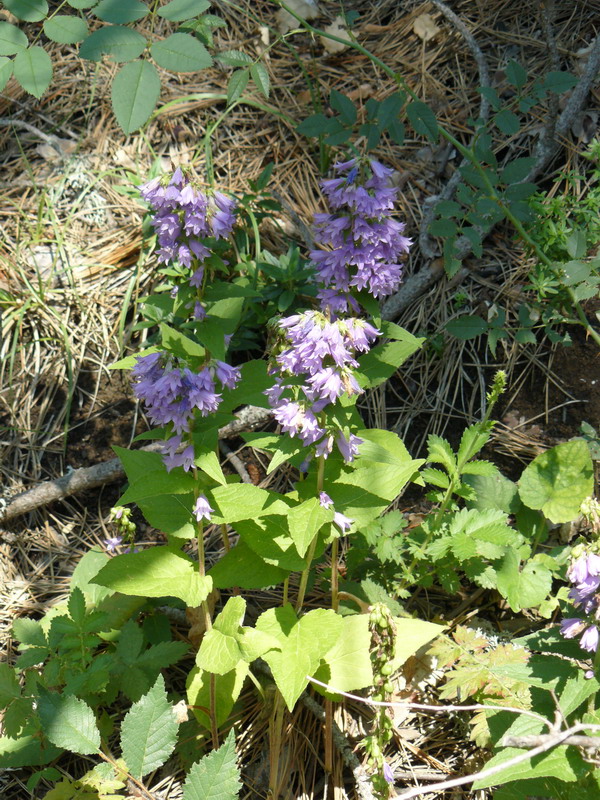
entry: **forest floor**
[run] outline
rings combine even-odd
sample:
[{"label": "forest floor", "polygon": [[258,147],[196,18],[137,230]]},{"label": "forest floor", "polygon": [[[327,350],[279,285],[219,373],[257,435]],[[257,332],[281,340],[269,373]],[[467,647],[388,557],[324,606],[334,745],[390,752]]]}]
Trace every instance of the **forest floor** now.
[{"label": "forest floor", "polygon": [[[40,482],[113,458],[112,446],[129,446],[134,436],[148,427],[125,374],[108,366],[138,342],[131,330],[137,303],[154,285],[154,262],[143,256],[141,226],[144,211],[132,181],[143,180],[157,156],[166,165],[189,164],[202,175],[204,157],[197,144],[225,106],[212,96],[224,92],[229,73],[217,66],[196,76],[164,77],[160,106],[143,135],[123,136],[111,112],[108,62],[83,81],[75,48],[63,48],[52,88],[37,102],[11,80],[0,97],[0,118],[11,118],[15,126],[0,126],[0,299],[2,334],[0,346],[0,491],[6,500]],[[507,370],[509,380],[488,456],[513,478],[538,452],[580,434],[582,421],[600,431],[600,362],[597,347],[576,330],[569,348],[538,336],[537,344],[518,344],[511,335],[491,354],[484,336],[463,342],[446,333],[445,324],[460,313],[486,314],[495,303],[513,321],[531,262],[507,227],[500,226],[485,242],[482,256],[467,258],[468,274],[462,283],[442,278],[394,321],[414,334],[428,337],[428,345],[410,359],[384,389],[374,391],[361,405],[367,423],[398,431],[414,458],[423,454],[428,433],[444,434],[455,444],[465,426],[482,416],[486,391],[497,368]],[[310,223],[313,213],[322,210],[316,145],[294,129],[309,114],[309,94],[302,71],[285,47],[277,45],[266,60],[273,89],[267,105],[274,113],[241,105],[218,127],[213,147],[216,175],[225,189],[240,193],[273,160],[273,187],[294,213],[266,235],[273,249],[287,247],[291,239],[304,246],[297,219]],[[9,628],[15,617],[40,613],[66,596],[71,572],[84,552],[107,537],[106,518],[122,487],[113,483],[37,510],[0,529],[0,653],[9,660],[14,654]],[[361,14],[353,29],[359,41],[395,70],[434,108],[440,121],[459,137],[465,134],[469,112],[479,104],[477,68],[465,40],[431,3],[355,0],[349,5]],[[531,80],[552,70],[536,5],[505,0],[457,0],[447,3],[474,34],[489,63],[494,85],[502,86],[504,65],[512,58],[524,65]],[[427,782],[453,774],[468,761],[475,767],[485,760],[460,720],[427,720],[413,714],[399,726],[406,734],[399,746],[397,769]],[[407,221],[408,234],[417,238],[424,200],[442,189],[457,165],[456,156],[409,135],[402,148],[385,139],[375,156],[396,170],[401,192],[399,216]],[[292,44],[325,100],[333,88],[355,100],[384,99],[395,88],[369,61],[350,49],[332,55],[307,34],[297,34]],[[553,27],[563,68],[577,74],[582,56],[600,25],[600,2],[576,0],[558,5]],[[595,131],[595,116],[574,128],[540,186],[552,194],[578,190],[562,181],[562,171],[587,169],[580,154]],[[216,2],[213,9],[229,23],[218,31],[218,48],[260,52],[261,32],[250,17]],[[25,771],[0,777],[0,794],[8,800],[28,797]],[[528,155],[539,132],[539,120],[533,119],[509,143],[515,155]],[[154,783],[155,798],[175,800],[181,796],[178,781],[163,773]],[[264,0],[239,0],[272,25],[274,6]],[[419,513],[425,503],[415,489],[399,502],[403,511]],[[294,721],[309,741],[317,722],[302,708]],[[289,797],[319,797],[318,778],[307,775],[304,786]],[[324,26],[340,12],[339,2],[325,1],[317,24]],[[470,604],[468,588],[459,618],[479,618],[481,599]],[[407,275],[418,271],[424,259],[415,244],[406,267]],[[431,596],[416,603],[429,604],[430,619],[448,600]],[[357,738],[355,716],[344,710],[347,735]],[[236,445],[244,462],[255,465],[254,454],[239,441]],[[425,14],[438,29],[431,39],[421,33]],[[493,622],[507,615],[492,604],[484,615]],[[596,84],[587,103],[591,109],[600,105],[600,87]],[[467,790],[437,797],[487,797]],[[258,749],[250,759],[257,774],[264,755]]]}]

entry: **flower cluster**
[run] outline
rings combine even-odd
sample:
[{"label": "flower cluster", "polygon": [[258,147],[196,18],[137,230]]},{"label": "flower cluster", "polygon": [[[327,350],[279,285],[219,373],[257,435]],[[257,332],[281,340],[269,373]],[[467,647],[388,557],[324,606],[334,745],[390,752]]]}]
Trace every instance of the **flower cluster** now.
[{"label": "flower cluster", "polygon": [[182,452],[178,452],[184,443],[183,434],[189,430],[191,420],[197,409],[203,417],[216,411],[221,401],[221,395],[217,393],[217,382],[221,383],[221,388],[234,388],[241,377],[238,369],[218,360],[204,367],[197,373],[191,371],[187,366],[179,364],[177,360],[160,351],[139,357],[132,371],[135,396],[145,403],[150,420],[154,425],[165,426],[171,424],[176,435],[164,443],[164,461],[168,470],[181,465],[186,471],[192,468],[194,457],[194,447],[190,443]]},{"label": "flower cluster", "polygon": [[565,618],[561,624],[561,632],[567,638],[574,638],[581,634],[580,643],[581,647],[590,652],[594,652],[598,649],[599,636],[598,619],[600,615],[600,600],[598,594],[600,586],[600,555],[585,551],[577,552],[579,548],[575,548],[576,556],[569,567],[567,574],[573,586],[569,594],[574,606],[579,609],[588,619],[576,618]]},{"label": "flower cluster", "polygon": [[390,216],[398,190],[390,185],[391,170],[373,159],[367,160],[353,159],[333,166],[339,176],[322,182],[322,188],[335,214],[317,214],[314,219],[315,239],[320,245],[331,246],[331,250],[316,250],[310,253],[321,288],[318,295],[323,309],[329,308],[332,313],[345,313],[350,308],[358,312],[357,302],[349,293],[351,289],[366,290],[376,298],[383,298],[397,290],[402,274],[401,258],[408,250],[412,241],[403,235],[404,225]]},{"label": "flower cluster", "polygon": [[190,282],[192,286],[202,285],[203,267],[197,265],[209,257],[210,251],[200,239],[207,237],[226,238],[230,234],[235,221],[235,200],[219,192],[204,193],[178,168],[167,182],[161,177],[155,178],[141,187],[140,194],[155,212],[152,223],[157,233],[159,247],[157,254],[159,262],[168,264],[175,261],[187,268],[196,267]]},{"label": "flower cluster", "polygon": [[[352,368],[357,366],[356,352],[367,352],[379,333],[369,322],[353,318],[331,321],[321,312],[307,311],[279,321],[279,328],[285,337],[285,347],[276,357],[278,377],[275,384],[267,393],[275,417],[284,431],[293,436],[298,435],[305,445],[316,444],[316,455],[325,457],[332,452],[334,440],[346,461],[353,461],[360,440],[352,434],[346,435],[341,431],[333,432],[325,429],[319,422],[319,415],[327,405],[333,403],[344,393],[357,394],[362,391],[352,372]],[[305,381],[300,386],[290,378],[302,377]]]}]

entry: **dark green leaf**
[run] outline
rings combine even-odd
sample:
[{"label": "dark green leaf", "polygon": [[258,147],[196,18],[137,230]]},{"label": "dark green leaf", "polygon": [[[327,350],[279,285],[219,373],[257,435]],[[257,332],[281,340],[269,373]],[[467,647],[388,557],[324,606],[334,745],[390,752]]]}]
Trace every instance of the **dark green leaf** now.
[{"label": "dark green leaf", "polygon": [[434,236],[444,237],[449,236],[453,236],[457,231],[457,226],[454,221],[447,219],[437,219],[432,221],[429,227],[429,233]]},{"label": "dark green leaf", "polygon": [[4,56],[0,56],[0,93],[4,89],[8,81],[12,74],[13,70],[13,60]]},{"label": "dark green leaf", "polygon": [[509,83],[517,88],[521,88],[526,83],[527,77],[527,73],[523,67],[515,60],[510,60],[505,69],[505,73],[506,79]]},{"label": "dark green leaf", "polygon": [[477,315],[466,315],[450,321],[446,325],[446,330],[459,339],[466,340],[474,338],[486,332],[488,327],[487,322]]},{"label": "dark green leaf", "polygon": [[112,86],[111,94],[113,109],[117,120],[124,133],[129,134],[138,129],[148,120],[157,102],[160,92],[160,81],[156,68],[147,61],[134,61],[124,65],[115,76]]},{"label": "dark green leaf", "polygon": [[88,28],[85,20],[73,15],[56,15],[45,21],[43,26],[44,32],[49,39],[58,43],[71,44],[82,41],[88,35]]},{"label": "dark green leaf", "polygon": [[382,130],[387,128],[392,123],[396,121],[406,98],[405,95],[395,92],[380,102],[376,118],[379,125]]},{"label": "dark green leaf", "polygon": [[351,126],[355,123],[357,116],[357,112],[355,107],[351,100],[346,95],[334,89],[330,93],[329,101],[332,108],[339,113],[342,120],[345,125]]},{"label": "dark green leaf", "polygon": [[398,120],[394,120],[388,124],[387,129],[388,133],[391,138],[397,145],[401,146],[404,144],[405,134],[405,128],[402,122]]},{"label": "dark green leaf", "polygon": [[426,137],[433,142],[437,142],[438,136],[438,128],[436,118],[434,112],[424,103],[420,101],[413,101],[407,107],[407,113],[413,128],[416,132]]},{"label": "dark green leaf", "polygon": [[153,59],[162,67],[170,71],[187,73],[199,71],[212,65],[212,58],[202,43],[192,35],[185,33],[175,33],[162,40],[152,44],[150,50]]},{"label": "dark green leaf", "polygon": [[515,159],[505,166],[500,173],[500,180],[505,184],[509,185],[525,179],[537,160],[533,157],[524,157]]},{"label": "dark green leaf", "polygon": [[251,76],[257,87],[266,98],[269,98],[270,86],[270,80],[268,72],[265,66],[259,62],[251,66],[250,70]]},{"label": "dark green leaf", "polygon": [[315,137],[324,134],[328,120],[323,113],[317,113],[319,114],[314,114],[302,121],[297,127],[298,132],[308,137]]},{"label": "dark green leaf", "polygon": [[211,7],[209,0],[172,0],[158,9],[157,14],[166,19],[173,22],[178,22],[187,20],[198,16]]},{"label": "dark green leaf", "polygon": [[117,63],[131,61],[139,56],[146,47],[146,39],[139,33],[124,26],[104,26],[90,35],[82,42],[79,52],[80,57],[92,61],[100,61],[103,55],[108,55],[111,60]]},{"label": "dark green leaf", "polygon": [[253,63],[253,59],[249,55],[242,51],[236,50],[232,50],[228,51],[225,51],[218,54],[217,59],[222,63],[228,66],[237,67],[245,67],[250,65]]},{"label": "dark green leaf", "polygon": [[248,69],[238,69],[230,77],[227,88],[227,103],[230,105],[237,101],[242,95],[249,81],[250,73]]},{"label": "dark green leaf", "polygon": [[151,12],[147,4],[138,0],[100,0],[99,4],[94,9],[94,14],[102,20],[106,22],[118,24],[125,24],[137,21]]},{"label": "dark green leaf", "polygon": [[507,109],[504,109],[494,116],[494,122],[501,132],[507,135],[513,135],[519,132],[520,126],[520,121],[517,115]]},{"label": "dark green leaf", "polygon": [[36,22],[42,20],[47,16],[49,8],[46,0],[4,0],[3,6],[20,20],[28,22]]},{"label": "dark green leaf", "polygon": [[491,87],[478,87],[477,91],[485,97],[494,111],[498,111],[501,106],[501,102],[496,90]]},{"label": "dark green leaf", "polygon": [[577,83],[575,76],[568,72],[564,71],[550,71],[545,77],[542,85],[545,90],[558,94],[560,94],[573,88]]},{"label": "dark green leaf", "polygon": [[226,589],[237,586],[244,589],[257,589],[280,584],[289,575],[289,571],[267,563],[242,541],[236,545],[209,570],[208,576],[212,578],[215,588]]},{"label": "dark green leaf", "polygon": [[32,46],[24,50],[19,51],[14,59],[13,72],[14,76],[25,90],[37,98],[42,96],[51,82],[53,73],[51,58],[41,46]]}]

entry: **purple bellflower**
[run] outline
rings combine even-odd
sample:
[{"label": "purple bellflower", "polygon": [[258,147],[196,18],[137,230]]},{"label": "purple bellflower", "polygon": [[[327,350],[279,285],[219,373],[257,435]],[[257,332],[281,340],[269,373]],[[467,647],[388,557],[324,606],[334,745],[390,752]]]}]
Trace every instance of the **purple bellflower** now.
[{"label": "purple bellflower", "polygon": [[[573,587],[568,594],[575,607],[587,618],[564,618],[559,629],[565,638],[574,638],[580,636],[580,646],[589,652],[596,652],[599,640],[598,618],[600,620],[600,599],[598,590],[600,589],[600,556],[595,553],[579,551],[566,572]],[[581,550],[579,545],[574,551]]]}]

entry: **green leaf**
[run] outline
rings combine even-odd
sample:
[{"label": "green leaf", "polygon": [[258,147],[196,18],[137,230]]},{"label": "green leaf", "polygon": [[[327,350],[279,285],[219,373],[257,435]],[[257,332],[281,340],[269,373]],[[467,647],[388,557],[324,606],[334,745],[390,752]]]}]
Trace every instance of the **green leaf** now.
[{"label": "green leaf", "polygon": [[52,61],[47,52],[40,46],[32,46],[18,52],[14,59],[13,72],[14,76],[23,88],[38,99],[42,96],[50,84],[53,74]]},{"label": "green leaf", "polygon": [[223,746],[211,752],[191,767],[183,788],[183,800],[234,800],[238,798],[241,787],[240,774],[236,759],[235,740],[234,730],[232,728]]},{"label": "green leaf", "polygon": [[424,136],[433,142],[437,142],[438,136],[438,126],[434,112],[424,103],[420,101],[412,101],[406,108],[407,114],[414,130],[418,133]]},{"label": "green leaf", "polygon": [[484,334],[488,327],[487,322],[477,315],[464,315],[446,323],[446,330],[455,337],[462,340],[468,340]]},{"label": "green leaf", "polygon": [[55,745],[81,755],[96,753],[100,750],[101,740],[94,713],[90,707],[83,701],[73,696],[63,695],[48,691],[41,687],[38,705],[38,712],[45,735]]},{"label": "green leaf", "polygon": [[330,609],[316,609],[309,612],[298,620],[292,606],[288,604],[282,607],[269,609],[260,616],[255,624],[257,629],[274,637],[281,644],[281,651],[272,650],[264,655],[264,659],[270,666],[277,686],[291,711],[308,682],[307,677],[314,674],[320,661],[335,645],[342,631],[342,618]]},{"label": "green leaf", "polygon": [[507,514],[515,514],[521,505],[516,484],[498,472],[492,476],[466,475],[463,480],[475,490],[475,498],[468,501],[468,506],[479,510],[494,509],[500,510]]},{"label": "green leaf", "polygon": [[45,18],[48,14],[49,8],[46,0],[4,0],[3,6],[20,20],[28,22],[37,22]]},{"label": "green leaf", "polygon": [[523,473],[519,481],[519,494],[522,502],[530,508],[539,509],[554,523],[568,522],[576,518],[583,500],[593,493],[593,465],[587,444],[579,438],[556,446],[536,457]]},{"label": "green leaf", "polygon": [[236,50],[220,52],[217,57],[219,61],[228,66],[237,67],[245,67],[252,64],[253,60],[249,55],[242,51]]},{"label": "green leaf", "polygon": [[326,132],[326,126],[328,119],[323,113],[317,113],[319,114],[314,114],[302,121],[296,128],[298,132],[308,137],[314,137],[322,135]]},{"label": "green leaf", "polygon": [[524,180],[528,175],[537,160],[533,157],[525,157],[515,159],[507,164],[500,173],[500,179],[502,183],[509,185]]},{"label": "green leaf", "polygon": [[265,66],[261,63],[255,63],[250,68],[250,74],[260,92],[267,98],[269,97],[270,87],[270,81],[269,74]]},{"label": "green leaf", "polygon": [[164,6],[160,7],[157,12],[158,16],[173,22],[185,21],[198,16],[211,7],[209,0],[172,0]]},{"label": "green leaf", "polygon": [[61,755],[62,750],[47,742],[42,740],[36,735],[22,735],[15,739],[5,736],[0,737],[0,769],[12,769],[33,766],[44,765],[54,760]]},{"label": "green leaf", "polygon": [[249,69],[238,69],[230,77],[227,88],[227,104],[230,105],[237,101],[243,93],[248,83],[250,74]]},{"label": "green leaf", "polygon": [[560,94],[571,89],[577,85],[577,79],[571,73],[564,71],[550,71],[545,77],[542,84],[544,89],[553,93]]},{"label": "green leaf", "polygon": [[141,127],[149,118],[157,102],[160,92],[160,80],[156,68],[147,61],[133,61],[124,65],[115,76],[112,86],[111,95],[113,108],[117,121],[125,134],[129,134]]},{"label": "green leaf", "polygon": [[94,8],[94,14],[99,18],[105,22],[120,24],[125,24],[133,22],[143,18],[151,12],[148,5],[140,0],[100,0],[99,4]]},{"label": "green leaf", "polygon": [[93,581],[123,594],[145,597],[157,597],[170,596],[177,597],[191,607],[197,607],[204,601],[212,589],[212,581],[208,576],[200,577],[197,564],[184,554],[173,551],[169,546],[155,546],[138,553],[125,554],[114,557],[101,569]]},{"label": "green leaf", "polygon": [[209,497],[213,500],[212,507],[216,510],[211,520],[217,524],[230,524],[247,519],[255,519],[261,516],[279,514],[288,514],[289,506],[278,493],[269,491],[250,484],[236,484],[218,487],[212,490]]},{"label": "green leaf", "polygon": [[455,455],[448,441],[440,436],[433,434],[429,434],[427,441],[428,449],[427,460],[434,463],[442,464],[446,470],[451,475],[457,475],[457,464]]},{"label": "green leaf", "polygon": [[85,21],[79,17],[72,15],[56,15],[44,22],[43,26],[44,32],[49,39],[58,43],[71,44],[82,41],[88,34],[88,27]]},{"label": "green leaf", "polygon": [[[216,700],[215,704],[217,725],[221,726],[228,718],[234,705],[240,694],[249,669],[248,663],[241,661],[234,670],[222,676],[213,674]],[[187,684],[188,703],[193,707],[194,714],[199,723],[209,730],[212,726],[207,713],[201,710],[210,708],[210,674],[195,666],[188,675]]]},{"label": "green leaf", "polygon": [[194,493],[184,494],[162,494],[137,501],[137,505],[149,524],[167,535],[176,539],[190,539],[196,536],[197,530],[192,514],[194,503]]},{"label": "green leaf", "polygon": [[189,337],[165,324],[161,322],[160,329],[163,347],[167,350],[175,355],[184,359],[189,357],[204,358],[205,354],[204,347]]},{"label": "green leaf", "polygon": [[324,508],[317,498],[312,498],[290,509],[287,518],[290,535],[300,556],[304,556],[310,544],[324,524],[333,520],[333,510]]},{"label": "green leaf", "polygon": [[527,78],[527,71],[516,61],[511,59],[505,68],[505,73],[506,79],[509,83],[517,88],[520,88],[525,85]]},{"label": "green leaf", "polygon": [[207,577],[211,577],[216,588],[222,589],[231,588],[237,586],[244,589],[259,589],[280,584],[289,575],[289,571],[267,563],[248,546],[242,540],[236,545],[209,570]]},{"label": "green leaf", "polygon": [[[104,26],[87,37],[82,43],[79,50],[80,57],[87,60],[100,61],[103,55],[108,55],[110,60],[117,62],[124,62],[131,61],[139,56],[146,47],[146,39],[138,32],[124,26]],[[135,363],[136,357],[132,356],[122,361],[131,361],[131,366]],[[120,368],[121,362],[117,362],[112,368]]]},{"label": "green leaf", "polygon": [[150,52],[155,61],[162,67],[170,71],[181,72],[196,72],[211,66],[212,59],[205,47],[196,37],[185,33],[174,33],[162,41],[155,42],[151,45]]},{"label": "green leaf", "polygon": [[500,131],[506,135],[513,135],[519,132],[520,126],[520,121],[518,116],[508,109],[504,109],[495,115],[494,120],[495,125],[499,128]]},{"label": "green leaf", "polygon": [[131,450],[115,446],[113,449],[123,464],[129,483],[129,487],[120,499],[120,504],[135,502],[162,495],[175,494],[184,494],[193,491],[195,485],[193,476],[180,470],[173,470],[167,473],[161,454],[140,450]]},{"label": "green leaf", "polygon": [[25,49],[28,44],[28,39],[24,32],[17,27],[4,21],[0,21],[0,55],[6,56],[15,54]]},{"label": "green leaf", "polygon": [[357,379],[362,388],[374,388],[390,378],[407,359],[423,345],[425,338],[418,338],[405,331],[405,336],[400,340],[387,342],[376,346],[363,356],[359,358],[359,371]]},{"label": "green leaf", "polygon": [[527,562],[521,571],[519,567],[519,555],[511,548],[506,554],[501,566],[496,570],[497,589],[507,600],[512,610],[517,612],[525,608],[533,608],[539,605],[548,595],[552,586],[552,574],[547,568],[540,564],[532,561]]},{"label": "green leaf", "polygon": [[0,708],[5,708],[14,700],[19,698],[21,694],[19,683],[14,670],[8,664],[4,662],[0,664]]},{"label": "green leaf", "polygon": [[[323,682],[341,691],[349,692],[371,686],[373,682],[373,674],[370,656],[371,638],[368,615],[360,614],[343,618],[342,630],[337,641],[325,655],[314,677]],[[322,693],[327,691],[316,685],[313,687]]]},{"label": "green leaf", "polygon": [[305,561],[299,555],[290,536],[286,518],[281,516],[273,516],[250,520],[239,521],[236,525],[236,530],[244,542],[267,563],[286,570],[295,571],[302,571],[306,565]]},{"label": "green leaf", "polygon": [[5,87],[13,72],[13,60],[4,56],[0,56],[0,92],[4,90]]},{"label": "green leaf", "polygon": [[340,114],[341,119],[344,125],[351,126],[356,122],[357,116],[357,111],[352,101],[346,95],[334,89],[330,93],[329,102],[331,107]]},{"label": "green leaf", "polygon": [[121,727],[121,750],[129,772],[136,778],[140,779],[165,763],[173,751],[177,742],[178,724],[173,712],[173,704],[168,701],[163,678],[160,674],[154,685],[147,694],[134,704],[124,718]]},{"label": "green leaf", "polygon": [[99,0],[67,0],[68,4],[73,8],[80,10],[90,8],[96,4]]},{"label": "green leaf", "polygon": [[[500,771],[486,779],[480,779],[473,784],[473,789],[477,790],[507,782],[534,778],[553,777],[565,782],[574,782],[579,780],[587,771],[579,753],[574,747],[558,746],[548,752],[525,760],[516,765],[512,765],[504,771]],[[525,749],[509,748],[503,748],[499,753],[491,758],[485,765],[486,769],[499,766],[519,755],[525,753]]]},{"label": "green leaf", "polygon": [[429,643],[443,632],[445,626],[421,620],[402,617],[394,618],[395,634],[395,643],[394,656],[391,669],[395,670],[402,666],[406,661],[425,645]]}]

